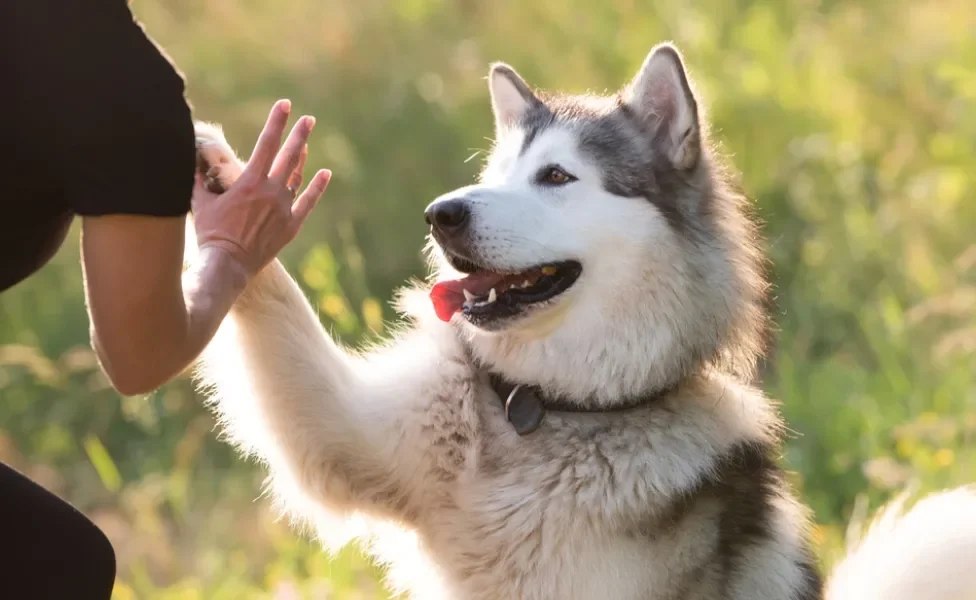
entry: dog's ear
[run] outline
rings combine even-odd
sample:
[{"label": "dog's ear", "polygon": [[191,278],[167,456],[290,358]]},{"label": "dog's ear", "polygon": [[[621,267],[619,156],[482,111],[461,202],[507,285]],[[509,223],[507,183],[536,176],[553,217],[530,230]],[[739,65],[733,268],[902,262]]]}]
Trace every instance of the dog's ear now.
[{"label": "dog's ear", "polygon": [[489,76],[489,86],[492,105],[495,118],[496,133],[500,134],[514,126],[519,119],[534,103],[539,103],[538,99],[524,80],[512,67],[503,63],[494,63],[491,68]]},{"label": "dog's ear", "polygon": [[679,51],[673,45],[665,43],[655,46],[648,55],[638,73],[622,93],[625,102],[646,124],[653,135],[655,144],[677,169],[691,169],[696,165],[701,151],[701,140],[698,107]]}]

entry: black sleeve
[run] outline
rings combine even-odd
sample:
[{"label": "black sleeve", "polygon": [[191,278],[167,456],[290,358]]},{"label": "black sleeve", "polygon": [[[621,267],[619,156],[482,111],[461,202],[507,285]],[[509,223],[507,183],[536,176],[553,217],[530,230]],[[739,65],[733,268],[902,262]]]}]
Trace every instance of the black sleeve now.
[{"label": "black sleeve", "polygon": [[184,82],[181,75],[134,20],[124,0],[100,0],[96,2],[67,2],[61,6],[81,5],[85,8],[72,15],[73,9],[67,9],[68,16],[76,18],[75,27],[61,38],[66,53],[63,96],[64,111],[59,124],[65,133],[61,154],[69,203],[75,214],[86,216],[121,214],[161,216],[180,216],[189,212],[195,167],[194,133],[190,109],[184,97]]}]

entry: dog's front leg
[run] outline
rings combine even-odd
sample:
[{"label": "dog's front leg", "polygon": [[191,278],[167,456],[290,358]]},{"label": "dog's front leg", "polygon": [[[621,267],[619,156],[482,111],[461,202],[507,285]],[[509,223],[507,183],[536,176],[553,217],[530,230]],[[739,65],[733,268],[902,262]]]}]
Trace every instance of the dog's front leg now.
[{"label": "dog's front leg", "polygon": [[409,426],[404,422],[410,400],[419,399],[401,386],[399,401],[386,392],[398,389],[394,382],[366,381],[350,357],[328,337],[296,283],[277,261],[260,274],[243,295],[203,356],[201,377],[214,391],[214,400],[232,441],[269,464],[275,490],[291,501],[296,493],[341,514],[358,510],[400,520],[408,518],[410,506],[409,474],[419,470],[419,447],[405,447]]},{"label": "dog's front leg", "polygon": [[[400,520],[409,519],[412,503],[409,485],[422,460],[418,446],[411,443],[405,415],[413,413],[422,397],[403,382],[385,381],[391,375],[361,368],[362,360],[349,356],[330,339],[295,281],[276,260],[252,280],[200,360],[201,381],[213,391],[213,399],[231,440],[248,453],[255,454],[270,467],[273,488],[290,507],[308,515],[307,501],[341,514],[360,511]],[[244,168],[217,128],[198,125],[197,140],[201,169],[227,189]]]}]

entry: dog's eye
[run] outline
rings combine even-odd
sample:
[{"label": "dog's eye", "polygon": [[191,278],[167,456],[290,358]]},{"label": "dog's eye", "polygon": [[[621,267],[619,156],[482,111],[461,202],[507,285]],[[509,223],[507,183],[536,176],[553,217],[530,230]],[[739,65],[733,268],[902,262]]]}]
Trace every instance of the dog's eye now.
[{"label": "dog's eye", "polygon": [[560,168],[555,166],[549,166],[542,169],[539,174],[539,183],[546,185],[551,185],[556,186],[565,184],[577,179]]}]

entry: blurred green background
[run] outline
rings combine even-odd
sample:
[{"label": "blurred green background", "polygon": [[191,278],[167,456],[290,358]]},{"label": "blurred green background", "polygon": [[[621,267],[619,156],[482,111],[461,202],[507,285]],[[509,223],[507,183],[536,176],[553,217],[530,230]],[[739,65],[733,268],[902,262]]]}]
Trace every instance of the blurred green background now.
[{"label": "blurred green background", "polygon": [[[654,43],[671,38],[681,47],[707,104],[717,139],[732,156],[765,224],[775,281],[777,340],[764,373],[764,387],[781,402],[793,433],[783,460],[817,519],[815,538],[825,566],[836,560],[847,522],[858,505],[873,509],[905,485],[918,483],[923,491],[976,480],[976,19],[970,0],[759,0],[753,1],[515,0],[135,0],[131,8],[184,72],[197,117],[222,122],[232,143],[246,157],[274,99],[291,97],[296,111],[317,116],[307,171],[328,166],[336,174],[326,197],[282,258],[320,308],[323,321],[350,342],[381,334],[391,291],[408,277],[422,274],[423,207],[441,192],[472,182],[493,135],[485,77],[492,60],[509,61],[535,85],[580,92],[614,90],[630,78]],[[120,555],[118,599],[386,598],[376,570],[352,547],[334,560],[276,519],[259,492],[263,474],[218,440],[212,419],[183,379],[148,397],[121,398],[108,387],[89,350],[76,232],[50,266],[0,297],[0,456],[82,508],[108,532]]]}]

